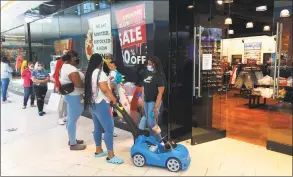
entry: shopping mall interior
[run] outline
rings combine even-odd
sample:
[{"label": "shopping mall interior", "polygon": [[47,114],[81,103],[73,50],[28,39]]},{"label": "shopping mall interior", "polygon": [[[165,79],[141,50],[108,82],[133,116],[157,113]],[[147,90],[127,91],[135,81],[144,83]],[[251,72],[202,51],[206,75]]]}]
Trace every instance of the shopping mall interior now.
[{"label": "shopping mall interior", "polygon": [[[190,139],[192,145],[199,144],[226,137],[265,147],[271,150],[292,155],[292,19],[292,1],[288,0],[179,0],[161,1],[49,1],[45,3],[39,3],[13,18],[6,16],[6,21],[1,20],[1,52],[8,56],[14,69],[14,82],[20,79],[20,74],[26,61],[42,61],[51,75],[56,57],[61,56],[65,49],[74,50],[78,52],[81,59],[80,66],[80,71],[86,71],[90,56],[94,53],[102,53],[106,61],[115,60],[120,71],[126,77],[124,87],[129,97],[130,115],[137,124],[143,115],[137,106],[138,100],[137,96],[141,90],[139,73],[145,68],[147,58],[155,55],[161,58],[168,84],[164,97],[161,113],[160,125],[164,133],[171,139],[178,141]],[[105,38],[111,43],[101,47],[93,41],[100,39],[93,34],[100,32],[96,25],[99,20],[104,20],[109,27]],[[128,129],[124,120],[118,115],[115,119],[116,126],[123,129]],[[123,16],[137,9],[137,14],[127,16],[130,20],[125,22]],[[85,110],[84,115],[90,117],[89,113]],[[126,35],[131,30],[130,37]]]}]

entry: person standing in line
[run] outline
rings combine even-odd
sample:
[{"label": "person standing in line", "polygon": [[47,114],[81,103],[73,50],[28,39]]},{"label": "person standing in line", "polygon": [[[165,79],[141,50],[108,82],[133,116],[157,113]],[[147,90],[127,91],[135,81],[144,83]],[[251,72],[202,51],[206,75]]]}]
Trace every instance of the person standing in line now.
[{"label": "person standing in line", "polygon": [[26,109],[28,100],[30,96],[30,106],[33,107],[37,107],[34,105],[35,95],[33,89],[33,83],[31,79],[33,70],[34,70],[34,64],[31,62],[29,62],[28,65],[23,71],[21,76],[24,81],[23,85],[24,87],[24,94],[23,109]]},{"label": "person standing in line", "polygon": [[[60,83],[59,79],[60,71],[64,62],[63,61],[61,57],[58,57],[56,60],[56,64],[55,71],[53,75],[53,77],[55,81],[55,92],[59,93]],[[64,125],[67,119],[66,120],[67,114],[67,106],[65,101],[63,101],[61,110],[59,111],[59,115],[58,122],[60,125]]]},{"label": "person standing in line", "polygon": [[79,60],[77,52],[73,51],[68,51],[63,57],[62,55],[62,59],[64,63],[62,66],[60,76],[60,82],[61,86],[67,84],[73,83],[74,85],[74,91],[68,94],[64,95],[64,100],[66,101],[67,105],[68,116],[67,123],[67,130],[69,138],[70,151],[71,150],[82,150],[86,149],[86,145],[82,144],[85,142],[82,140],[77,140],[76,137],[76,127],[77,121],[81,115],[83,111],[84,106],[82,102],[83,98],[84,88],[84,74],[78,70],[76,66],[79,64]]},{"label": "person standing in line", "polygon": [[2,97],[2,101],[3,105],[4,103],[8,103],[11,102],[7,100],[7,92],[10,81],[11,76],[12,78],[13,69],[9,66],[8,62],[9,62],[7,58],[4,55],[1,59],[1,87]]},{"label": "person standing in line", "polygon": [[[121,164],[125,161],[121,158],[115,156],[113,148],[113,142],[114,122],[113,118],[110,113],[109,108],[110,110],[110,104],[109,106],[110,100],[114,104],[116,104],[116,99],[111,90],[109,83],[109,79],[106,74],[103,70],[103,60],[100,54],[93,54],[90,59],[86,74],[85,83],[85,100],[84,98],[85,105],[85,109],[90,108],[94,125],[94,139],[96,147],[95,156],[96,158],[107,156],[106,161],[113,164]],[[106,145],[107,151],[103,151],[102,146],[102,133],[104,129],[104,140]]]},{"label": "person standing in line", "polygon": [[50,78],[49,74],[45,71],[44,66],[41,62],[38,62],[38,66],[36,71],[35,69],[32,74],[33,88],[35,92],[35,94],[37,98],[37,104],[39,116],[44,116],[42,115],[46,114],[43,110],[45,101],[45,97],[48,89],[48,85],[47,84],[50,80]]},{"label": "person standing in line", "polygon": [[146,72],[143,81],[143,85],[144,105],[145,115],[146,117],[151,136],[155,137],[159,143],[162,139],[161,134],[156,134],[153,130],[153,126],[154,128],[157,124],[159,116],[159,112],[161,105],[166,82],[165,80],[165,76],[163,72],[163,68],[161,62],[161,60],[157,57],[152,57],[148,62],[147,68],[148,72]]}]

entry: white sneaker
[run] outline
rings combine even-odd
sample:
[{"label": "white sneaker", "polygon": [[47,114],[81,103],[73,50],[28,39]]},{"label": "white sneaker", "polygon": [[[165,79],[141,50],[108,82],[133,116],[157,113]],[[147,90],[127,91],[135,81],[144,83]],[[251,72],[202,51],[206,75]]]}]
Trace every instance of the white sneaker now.
[{"label": "white sneaker", "polygon": [[67,122],[68,117],[64,117],[62,118],[64,123]]},{"label": "white sneaker", "polygon": [[5,101],[1,101],[2,104],[11,103],[11,101],[7,100]]},{"label": "white sneaker", "polygon": [[64,125],[65,123],[63,119],[64,118],[59,118],[58,121],[59,125]]}]

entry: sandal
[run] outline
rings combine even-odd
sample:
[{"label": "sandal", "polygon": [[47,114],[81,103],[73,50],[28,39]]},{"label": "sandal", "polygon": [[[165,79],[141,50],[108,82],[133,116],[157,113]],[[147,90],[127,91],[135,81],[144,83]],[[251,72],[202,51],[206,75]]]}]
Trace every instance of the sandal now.
[{"label": "sandal", "polygon": [[103,157],[108,155],[108,152],[106,151],[104,151],[100,153],[96,153],[93,155],[97,158]]},{"label": "sandal", "polygon": [[116,164],[120,164],[124,163],[124,160],[121,158],[114,156],[114,157],[110,159],[107,157],[106,161],[109,163]]}]

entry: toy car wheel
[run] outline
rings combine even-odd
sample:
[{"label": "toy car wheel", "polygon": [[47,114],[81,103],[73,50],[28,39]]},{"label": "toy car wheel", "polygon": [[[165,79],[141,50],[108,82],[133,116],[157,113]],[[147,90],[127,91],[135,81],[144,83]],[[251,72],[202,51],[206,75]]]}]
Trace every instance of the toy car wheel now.
[{"label": "toy car wheel", "polygon": [[178,172],[181,168],[181,163],[178,159],[174,158],[169,158],[171,159],[168,159],[166,163],[166,167],[167,167],[169,171],[174,172]]},{"label": "toy car wheel", "polygon": [[133,158],[133,162],[135,165],[135,166],[139,167],[143,167],[144,166],[146,162],[145,158],[142,154],[138,153],[134,155]]}]

